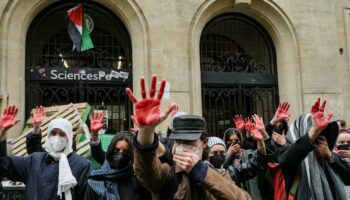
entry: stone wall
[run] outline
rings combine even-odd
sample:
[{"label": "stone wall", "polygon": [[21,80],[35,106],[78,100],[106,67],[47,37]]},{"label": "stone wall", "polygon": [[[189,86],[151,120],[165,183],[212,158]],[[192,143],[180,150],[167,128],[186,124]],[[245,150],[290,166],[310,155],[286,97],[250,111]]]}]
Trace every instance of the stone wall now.
[{"label": "stone wall", "polygon": [[[253,18],[261,24],[269,33],[274,43],[276,50],[280,100],[289,100],[292,105],[292,112],[296,118],[302,112],[308,112],[311,104],[317,96],[330,100],[328,109],[335,113],[335,118],[343,118],[350,121],[350,112],[346,112],[350,107],[350,85],[349,76],[350,62],[350,0],[337,0],[333,1],[325,0],[274,0],[177,0],[96,0],[101,4],[113,11],[125,24],[131,36],[133,53],[133,72],[135,92],[139,95],[138,78],[143,74],[148,82],[152,74],[156,74],[170,83],[170,99],[165,99],[163,108],[173,101],[178,103],[182,111],[197,114],[202,114],[201,101],[201,90],[199,50],[199,44],[201,33],[204,27],[210,20],[223,13],[236,12],[244,14]],[[0,5],[0,93],[8,92],[9,96],[9,103],[18,105],[23,111],[25,102],[24,89],[25,44],[28,27],[35,16],[55,0],[1,0]],[[12,137],[19,133],[21,125],[17,125],[11,132]],[[166,123],[162,123],[161,129],[165,130]],[[24,121],[24,111],[19,117]],[[342,48],[344,53],[339,53]]]}]

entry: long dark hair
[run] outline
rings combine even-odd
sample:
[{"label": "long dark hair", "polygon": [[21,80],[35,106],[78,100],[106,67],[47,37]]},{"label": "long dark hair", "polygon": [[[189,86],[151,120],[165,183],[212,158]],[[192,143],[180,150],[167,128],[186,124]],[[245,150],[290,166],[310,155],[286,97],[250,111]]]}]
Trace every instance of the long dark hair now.
[{"label": "long dark hair", "polygon": [[116,134],[112,139],[108,147],[106,154],[106,159],[111,162],[114,151],[115,146],[117,142],[123,140],[127,142],[128,146],[128,154],[129,152],[133,162],[133,150],[132,141],[134,137],[134,136],[131,132],[127,131],[123,131]]},{"label": "long dark hair", "polygon": [[242,143],[242,139],[241,134],[236,128],[230,128],[225,131],[224,136],[223,138],[226,145],[227,145],[227,142],[232,135],[236,135]]}]

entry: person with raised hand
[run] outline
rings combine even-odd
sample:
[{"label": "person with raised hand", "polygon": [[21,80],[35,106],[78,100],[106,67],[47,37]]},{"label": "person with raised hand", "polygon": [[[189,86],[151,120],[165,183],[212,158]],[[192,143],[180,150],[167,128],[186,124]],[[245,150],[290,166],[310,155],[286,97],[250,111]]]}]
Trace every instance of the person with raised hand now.
[{"label": "person with raised hand", "polygon": [[174,118],[173,126],[169,138],[174,140],[173,153],[176,165],[173,168],[166,163],[161,164],[157,156],[157,149],[159,142],[154,130],[160,123],[164,121],[176,105],[174,103],[163,112],[159,109],[166,82],[162,80],[158,95],[156,96],[156,87],[157,77],[153,74],[149,97],[147,97],[144,77],[140,80],[142,99],[138,100],[128,87],[126,91],[134,105],[134,114],[132,118],[134,122],[138,127],[138,131],[136,139],[133,143],[134,147],[134,163],[135,173],[141,182],[152,194],[153,199],[234,199],[241,200],[250,199],[247,193],[239,188],[229,179],[224,178],[216,171],[210,168],[201,161],[202,153],[208,141],[205,129],[205,121],[203,117],[192,115],[185,115]]},{"label": "person with raised hand", "polygon": [[287,139],[294,142],[279,158],[280,162],[280,167],[285,178],[286,190],[286,198],[291,199],[322,199],[326,200],[341,199],[347,199],[346,193],[344,189],[343,181],[349,181],[349,171],[339,168],[339,158],[330,151],[334,146],[339,133],[339,129],[336,122],[331,122],[332,113],[329,113],[327,117],[324,116],[326,101],[321,102],[319,97],[311,107],[311,113],[302,115],[293,122],[287,135]]},{"label": "person with raised hand", "polygon": [[[257,115],[253,115],[252,118],[248,117],[245,121],[245,129],[247,134],[251,135],[253,139],[257,142],[258,146],[258,150],[254,149],[245,149],[241,148],[241,137],[240,133],[237,129],[233,128],[227,130],[224,135],[224,140],[228,148],[228,152],[227,152],[223,166],[228,172],[233,180],[241,187],[247,191],[251,195],[252,199],[261,199],[261,192],[259,191],[257,183],[255,179],[257,175],[263,172],[266,167],[266,161],[265,157],[266,151],[264,141],[264,137],[266,134],[265,128],[262,119]],[[235,121],[237,122],[237,116]]]},{"label": "person with raised hand", "polygon": [[[102,148],[101,143],[99,138],[97,138],[98,144],[92,145],[91,147],[92,155],[102,166],[101,168],[93,171],[91,173],[88,177],[88,183],[86,192],[84,198],[86,200],[101,200],[99,199],[107,200],[122,199],[145,200],[150,200],[151,196],[150,192],[140,184],[136,177],[133,168],[133,155],[134,157],[132,142],[135,136],[130,131],[124,131],[116,134],[112,139],[108,147],[106,153]],[[103,127],[102,116],[93,114],[95,115],[90,120],[91,125],[90,126],[92,130],[96,133]]]},{"label": "person with raised hand", "polygon": [[89,161],[73,152],[72,148],[73,132],[71,123],[65,119],[55,119],[50,122],[48,126],[45,148],[45,152],[36,152],[24,157],[11,156],[7,156],[6,147],[7,131],[17,122],[16,117],[18,110],[16,106],[11,106],[5,109],[4,113],[0,118],[0,170],[2,174],[10,180],[23,182],[26,186],[25,194],[25,198],[30,200],[53,199],[63,199],[68,200],[81,199],[85,192],[87,175],[90,173],[91,166]]},{"label": "person with raised hand", "polygon": [[[246,150],[255,150],[257,147],[257,142],[253,137],[250,132],[250,131],[253,127],[253,123],[252,118],[248,116],[243,121],[243,118],[240,114],[238,119],[237,117],[235,122],[236,122],[235,126],[240,128],[241,129],[237,129],[241,135],[242,140],[241,147]],[[244,127],[242,127],[243,125],[244,123]],[[238,122],[240,123],[237,123]]]},{"label": "person with raised hand", "polygon": [[43,152],[45,151],[41,143],[42,139],[42,135],[41,128],[42,123],[46,116],[46,114],[44,106],[40,105],[39,107],[37,106],[32,115],[33,131],[26,136],[26,145],[27,153],[30,154],[36,152]]}]

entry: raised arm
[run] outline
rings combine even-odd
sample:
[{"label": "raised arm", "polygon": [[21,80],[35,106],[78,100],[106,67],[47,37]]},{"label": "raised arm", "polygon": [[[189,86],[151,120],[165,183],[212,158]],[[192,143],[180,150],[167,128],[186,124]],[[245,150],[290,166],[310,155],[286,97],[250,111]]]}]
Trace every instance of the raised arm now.
[{"label": "raised arm", "polygon": [[285,101],[286,102],[281,102],[278,107],[273,118],[270,122],[270,125],[273,126],[278,122],[282,120],[284,120],[288,121],[291,115],[291,113],[289,113],[290,104],[289,103]]},{"label": "raised arm", "polygon": [[320,106],[320,99],[317,99],[313,105],[311,109],[312,122],[312,126],[308,132],[300,138],[285,151],[280,155],[279,160],[280,166],[286,180],[286,182],[292,182],[298,170],[301,163],[311,151],[315,149],[314,141],[328,125],[332,116],[331,112],[326,119],[324,116],[324,112],[326,101]]},{"label": "raised arm", "polygon": [[135,172],[141,183],[153,193],[159,193],[167,181],[168,176],[170,172],[170,166],[167,164],[161,164],[161,163],[157,156],[157,150],[159,143],[158,139],[155,136],[155,130],[156,126],[166,119],[176,105],[173,104],[166,109],[165,112],[161,113],[160,106],[166,83],[163,79],[157,97],[156,94],[156,90],[157,76],[153,75],[149,97],[147,97],[145,86],[145,81],[143,77],[141,77],[140,82],[142,99],[138,100],[129,88],[126,88],[126,92],[131,100],[134,104],[134,115],[131,117],[134,123],[138,128],[137,136],[133,143],[134,145],[134,166]]},{"label": "raised arm", "polygon": [[100,130],[104,127],[106,123],[104,121],[103,123],[104,114],[102,113],[94,112],[94,114],[92,115],[90,115],[90,128],[92,136],[90,140],[91,152],[91,153],[93,157],[98,163],[102,165],[104,163],[106,155],[106,153],[102,148],[102,146],[100,138],[98,135],[99,130]]},{"label": "raised arm", "polygon": [[0,173],[4,176],[11,180],[25,182],[28,176],[28,167],[30,167],[30,157],[8,157],[6,149],[7,131],[17,123],[20,121],[15,119],[19,109],[15,106],[10,106],[4,110],[3,114],[0,118]]},{"label": "raised arm", "polygon": [[262,117],[260,117],[257,115],[253,115],[252,118],[254,120],[254,124],[252,124],[251,128],[250,126],[248,131],[250,132],[253,137],[257,142],[258,146],[258,150],[261,154],[266,155],[266,150],[265,146],[264,139],[268,137],[267,133],[266,132]]},{"label": "raised arm", "polygon": [[46,115],[45,108],[42,106],[38,106],[40,107],[36,107],[36,109],[33,114],[33,132],[29,133],[26,137],[26,147],[28,154],[30,154],[36,152],[45,152],[44,148],[43,148],[41,143],[42,137],[41,129],[40,128],[43,121]]}]

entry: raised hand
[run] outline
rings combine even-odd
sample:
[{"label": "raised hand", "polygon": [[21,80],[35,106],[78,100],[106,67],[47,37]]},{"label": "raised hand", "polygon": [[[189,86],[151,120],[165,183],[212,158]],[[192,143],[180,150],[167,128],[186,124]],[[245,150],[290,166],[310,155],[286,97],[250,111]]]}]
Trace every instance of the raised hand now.
[{"label": "raised hand", "polygon": [[255,123],[255,127],[258,131],[262,132],[265,131],[265,127],[262,117],[257,116],[259,115],[254,114],[252,117]]},{"label": "raised hand", "polygon": [[9,106],[4,110],[3,114],[0,118],[0,127],[1,141],[5,139],[4,137],[6,137],[4,133],[9,129],[14,126],[14,125],[20,121],[21,120],[16,120],[16,116],[18,112],[18,108],[15,106]]},{"label": "raised hand", "polygon": [[33,124],[36,126],[40,126],[42,122],[46,115],[45,110],[45,108],[44,107],[40,105],[39,107],[36,107],[36,109],[33,114]]},{"label": "raised hand", "polygon": [[233,121],[237,130],[240,132],[242,132],[243,128],[244,130],[245,125],[244,121],[242,117],[242,115],[236,115],[233,119]]},{"label": "raised hand", "polygon": [[333,115],[332,113],[329,113],[327,118],[324,117],[324,112],[326,104],[326,103],[325,99],[320,107],[320,98],[318,98],[313,105],[311,109],[311,111],[313,126],[317,129],[323,129],[327,127],[330,122],[331,119]]},{"label": "raised hand", "polygon": [[148,99],[147,96],[145,86],[145,82],[144,77],[141,77],[140,82],[142,98],[141,101],[137,99],[129,88],[126,88],[126,92],[128,95],[130,100],[135,104],[135,108],[134,115],[131,117],[134,123],[140,128],[144,126],[156,127],[159,124],[166,119],[166,118],[174,108],[177,104],[173,104],[166,109],[164,113],[161,113],[160,109],[160,105],[164,92],[166,83],[163,79],[157,96],[155,96],[156,90],[157,76],[153,74],[151,88],[149,93],[150,97]]},{"label": "raised hand", "polygon": [[273,125],[278,122],[282,120],[286,120],[288,121],[291,115],[288,111],[289,111],[290,105],[288,102],[281,102],[278,107],[275,113],[274,117],[272,121],[272,125]]},{"label": "raised hand", "polygon": [[96,112],[95,111],[93,115],[94,116],[90,115],[90,125],[91,133],[95,135],[99,132],[98,131],[102,129],[106,124],[106,123],[102,121],[105,116],[103,113]]},{"label": "raised hand", "polygon": [[246,132],[247,130],[250,134],[253,127],[253,123],[251,118],[250,117],[246,117],[248,118],[245,118],[245,126]]},{"label": "raised hand", "polygon": [[251,129],[250,132],[254,139],[258,141],[263,141],[263,136],[261,132],[261,131],[258,130],[255,124],[253,124]]}]

